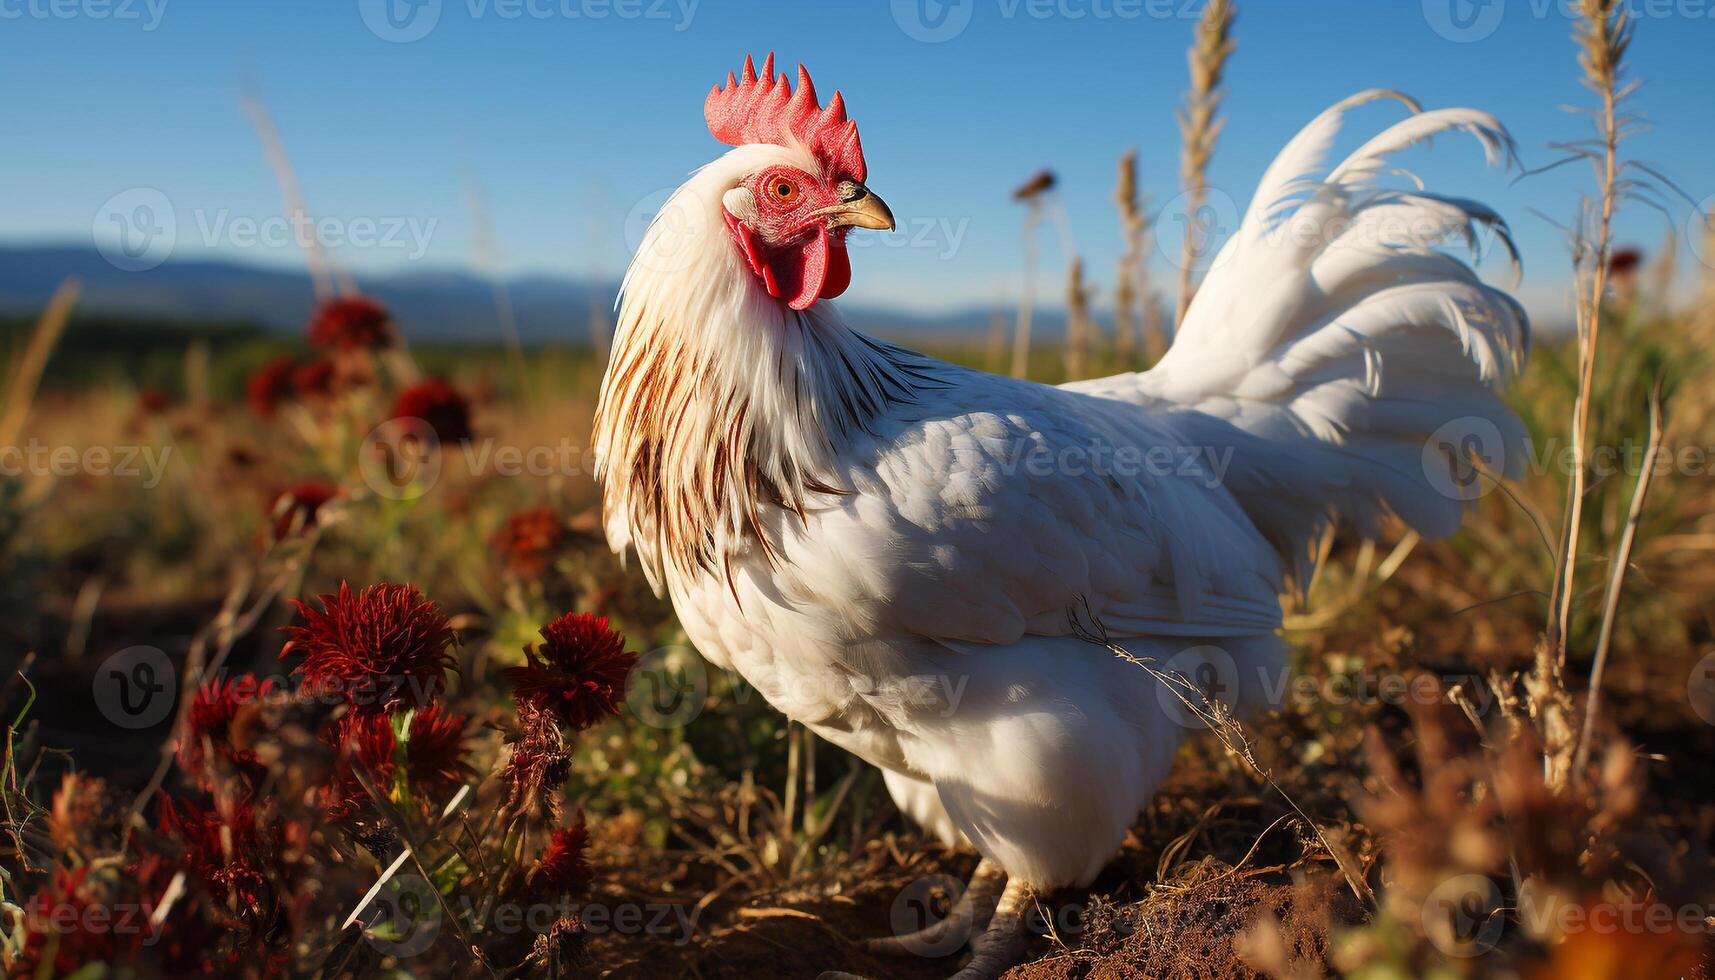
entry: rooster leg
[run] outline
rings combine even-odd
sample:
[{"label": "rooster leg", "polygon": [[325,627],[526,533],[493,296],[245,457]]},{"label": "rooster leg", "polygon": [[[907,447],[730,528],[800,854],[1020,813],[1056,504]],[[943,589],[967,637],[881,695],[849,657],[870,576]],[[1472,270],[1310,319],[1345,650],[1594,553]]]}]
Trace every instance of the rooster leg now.
[{"label": "rooster leg", "polygon": [[1035,893],[1023,879],[1013,878],[1007,882],[989,924],[983,933],[972,939],[973,957],[966,965],[949,980],[996,980],[1007,970],[1018,962],[1024,947],[1025,916],[1034,901]]},{"label": "rooster leg", "polygon": [[986,858],[979,862],[963,892],[945,918],[926,927],[906,934],[865,940],[862,944],[869,952],[888,955],[937,956],[950,954],[963,946],[975,928],[980,928],[988,919],[1002,891],[1007,873]]}]

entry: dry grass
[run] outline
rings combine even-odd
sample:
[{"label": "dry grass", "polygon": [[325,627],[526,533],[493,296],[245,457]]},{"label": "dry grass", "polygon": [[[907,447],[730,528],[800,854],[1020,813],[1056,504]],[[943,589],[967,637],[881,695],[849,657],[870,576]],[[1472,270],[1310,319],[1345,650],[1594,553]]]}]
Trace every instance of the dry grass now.
[{"label": "dry grass", "polygon": [[1208,246],[1198,222],[1207,196],[1207,171],[1223,123],[1219,116],[1222,78],[1226,63],[1235,48],[1233,30],[1236,12],[1233,0],[1211,0],[1202,11],[1188,55],[1190,86],[1178,120],[1181,135],[1180,184],[1187,201],[1184,213],[1189,216],[1180,258],[1175,323],[1182,323],[1195,291],[1194,270]]}]

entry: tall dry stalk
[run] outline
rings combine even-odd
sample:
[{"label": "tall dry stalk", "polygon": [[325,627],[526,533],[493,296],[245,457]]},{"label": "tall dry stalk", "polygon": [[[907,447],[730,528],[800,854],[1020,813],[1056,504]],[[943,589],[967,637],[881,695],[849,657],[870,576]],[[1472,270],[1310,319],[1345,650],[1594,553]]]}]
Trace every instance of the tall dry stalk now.
[{"label": "tall dry stalk", "polygon": [[1573,767],[1573,773],[1584,773],[1589,759],[1592,735],[1599,710],[1601,689],[1617,611],[1636,536],[1655,470],[1662,437],[1662,379],[1658,377],[1650,396],[1649,414],[1650,422],[1649,435],[1621,539],[1610,570],[1600,631],[1594,656],[1585,716],[1580,732]]},{"label": "tall dry stalk", "polygon": [[1035,230],[1040,221],[1040,206],[1033,200],[1028,203],[1028,210],[1024,225],[1023,240],[1025,264],[1020,286],[1021,290],[1014,333],[1010,370],[1011,377],[1024,378],[1027,374],[1031,338],[1037,256],[1037,247],[1035,241]]},{"label": "tall dry stalk", "polygon": [[1091,349],[1095,332],[1095,325],[1090,315],[1090,290],[1084,281],[1082,259],[1074,255],[1068,264],[1066,292],[1066,332],[1064,358],[1067,380],[1081,380],[1088,377]]},{"label": "tall dry stalk", "polygon": [[1591,393],[1600,332],[1602,303],[1607,287],[1608,260],[1620,169],[1617,150],[1621,136],[1618,106],[1623,94],[1620,83],[1623,57],[1633,30],[1622,0],[1579,0],[1575,33],[1584,82],[1601,100],[1595,115],[1597,137],[1594,143],[1575,144],[1572,148],[1595,164],[1599,195],[1593,227],[1586,221],[1583,232],[1584,277],[1577,305],[1579,353],[1579,386],[1572,419],[1573,472],[1569,490],[1561,569],[1552,589],[1548,626],[1549,645],[1555,657],[1564,657],[1564,629],[1569,619],[1576,581],[1576,564],[1586,488]]},{"label": "tall dry stalk", "polygon": [[1138,189],[1136,150],[1128,150],[1119,160],[1115,196],[1115,202],[1120,221],[1123,250],[1117,262],[1114,300],[1115,322],[1114,352],[1117,368],[1127,371],[1135,366],[1140,338],[1147,358],[1154,360],[1157,343],[1154,332],[1159,330],[1159,313],[1152,317],[1149,311],[1155,302],[1147,281],[1145,261],[1149,236],[1149,220],[1146,213],[1147,201]]},{"label": "tall dry stalk", "polygon": [[1013,377],[1024,378],[1027,372],[1031,337],[1037,257],[1036,231],[1045,215],[1045,202],[1058,181],[1052,171],[1044,169],[1033,175],[1012,193],[1013,200],[1025,203],[1027,209],[1022,232],[1025,263],[1015,330],[1010,372]]},{"label": "tall dry stalk", "polygon": [[1182,192],[1187,196],[1186,221],[1179,270],[1175,324],[1182,322],[1194,294],[1193,267],[1207,245],[1198,217],[1207,202],[1207,169],[1223,124],[1218,115],[1224,66],[1235,48],[1232,31],[1236,11],[1232,0],[1210,0],[1198,21],[1194,42],[1188,53],[1190,84],[1187,100],[1178,117],[1182,138],[1180,172]]},{"label": "tall dry stalk", "polygon": [[[254,85],[247,83],[242,100],[243,108],[256,129],[268,163],[276,178],[283,200],[283,213],[298,227],[313,228],[313,221],[305,205],[298,179],[271,113]],[[313,232],[301,241],[317,301],[322,303],[336,295],[336,285],[349,294],[356,294],[355,284],[335,269],[333,263],[322,251]]]},{"label": "tall dry stalk", "polygon": [[[1574,744],[1584,742],[1575,733],[1570,716],[1570,703],[1561,678],[1566,652],[1566,631],[1576,590],[1576,575],[1590,449],[1589,420],[1604,298],[1606,291],[1613,216],[1621,189],[1622,164],[1617,156],[1624,123],[1618,106],[1630,88],[1621,85],[1622,63],[1633,29],[1622,0],[1579,0],[1574,34],[1585,85],[1597,95],[1600,104],[1594,111],[1596,138],[1564,146],[1577,158],[1589,159],[1595,168],[1599,198],[1580,220],[1577,243],[1579,282],[1577,305],[1579,383],[1572,418],[1573,473],[1569,482],[1559,567],[1550,595],[1547,626],[1528,688],[1540,706],[1538,713],[1544,744],[1545,777],[1551,787],[1563,786],[1574,769]],[[1592,677],[1591,698],[1599,698],[1600,676]]]},{"label": "tall dry stalk", "polygon": [[1701,216],[1704,246],[1701,257],[1702,271],[1694,328],[1706,344],[1715,343],[1715,207]]},{"label": "tall dry stalk", "polygon": [[0,418],[0,446],[16,446],[35,399],[35,395],[48,362],[66,327],[80,292],[80,283],[74,278],[68,278],[59,285],[46,306],[13,369],[7,385],[6,398]]},{"label": "tall dry stalk", "polygon": [[1137,185],[1136,150],[1127,150],[1119,160],[1114,200],[1120,221],[1123,250],[1117,263],[1114,296],[1114,337],[1113,350],[1117,367],[1123,370],[1130,367],[1135,357],[1137,342],[1135,267],[1138,261],[1138,244],[1141,234],[1142,217]]},{"label": "tall dry stalk", "polygon": [[474,173],[466,172],[464,190],[472,221],[471,253],[473,268],[489,281],[498,324],[510,367],[514,373],[516,382],[528,401],[534,402],[535,394],[526,363],[513,305],[501,269],[500,249],[495,238],[485,189]]}]

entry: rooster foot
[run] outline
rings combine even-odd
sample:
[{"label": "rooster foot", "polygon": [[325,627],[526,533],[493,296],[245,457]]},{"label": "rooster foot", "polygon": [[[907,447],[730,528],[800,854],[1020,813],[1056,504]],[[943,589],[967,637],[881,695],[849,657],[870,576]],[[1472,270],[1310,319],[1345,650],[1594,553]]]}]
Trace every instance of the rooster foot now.
[{"label": "rooster foot", "polygon": [[923,928],[903,934],[866,940],[860,944],[868,951],[884,955],[934,957],[949,955],[964,946],[974,931],[987,923],[1002,892],[1006,879],[1006,873],[986,858],[979,862],[967,885],[953,907],[945,917]]},{"label": "rooster foot", "polygon": [[987,928],[972,940],[973,957],[965,966],[952,976],[949,980],[995,980],[1018,961],[1024,949],[1025,917],[1034,900],[1033,890],[1022,879],[1014,878],[1007,882]]},{"label": "rooster foot", "polygon": [[[1011,879],[1005,883],[985,928],[971,940],[972,958],[948,980],[995,980],[1018,961],[1024,947],[1025,915],[1034,898],[1033,890],[1021,879]],[[871,950],[890,952],[910,952],[928,956],[943,955],[950,950],[945,946],[963,931],[972,928],[977,914],[992,899],[993,891],[1006,874],[984,861],[973,876],[971,884],[948,917],[929,929],[896,938],[901,944],[919,940],[916,948],[897,946],[882,940],[866,944]],[[821,973],[817,980],[866,980],[858,975],[835,971]],[[928,941],[921,938],[949,922],[955,923],[946,930],[935,931]]]}]

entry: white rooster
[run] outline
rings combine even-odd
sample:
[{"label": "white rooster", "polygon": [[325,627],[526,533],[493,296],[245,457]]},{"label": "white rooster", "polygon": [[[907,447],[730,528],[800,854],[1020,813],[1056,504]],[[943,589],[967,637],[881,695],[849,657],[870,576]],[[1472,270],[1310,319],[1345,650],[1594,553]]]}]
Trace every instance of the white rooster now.
[{"label": "white rooster", "polygon": [[[1021,913],[1035,891],[1091,881],[1167,772],[1185,728],[1157,694],[1160,681],[1082,633],[1080,617],[1129,652],[1196,674],[1218,667],[1240,712],[1281,686],[1280,593],[1311,571],[1312,544],[1332,521],[1369,529],[1390,512],[1430,537],[1454,532],[1462,516],[1460,460],[1431,435],[1447,427],[1490,434],[1485,456],[1517,461],[1523,432],[1495,392],[1520,366],[1529,342],[1521,307],[1438,246],[1493,227],[1511,252],[1500,217],[1476,202],[1382,185],[1385,155],[1451,129],[1473,134],[1492,160],[1511,157],[1511,139],[1491,116],[1465,108],[1423,112],[1395,92],[1367,91],[1328,109],[1296,136],[1266,171],[1239,229],[1218,255],[1167,355],[1150,371],[1055,387],[960,368],[856,332],[829,301],[849,284],[848,230],[893,228],[891,212],[868,188],[859,137],[838,93],[823,110],[801,66],[795,89],[770,59],[709,92],[704,111],[713,136],[736,147],[694,173],[652,223],[627,273],[595,426],[607,535],[616,551],[632,550],[708,661],[737,672],[791,719],[880,767],[900,810],[943,839],[970,843],[983,858],[956,912],[925,935],[876,941],[875,947],[901,951],[993,912],[959,978],[994,977],[1017,957]],[[1347,109],[1389,95],[1414,110],[1329,171],[1323,163]]]}]

